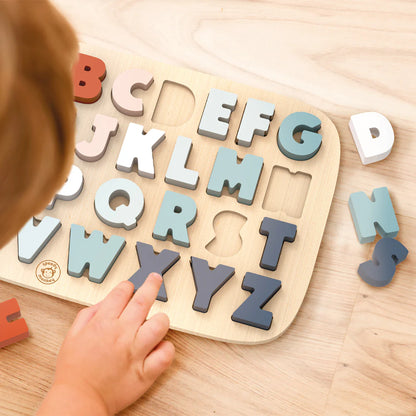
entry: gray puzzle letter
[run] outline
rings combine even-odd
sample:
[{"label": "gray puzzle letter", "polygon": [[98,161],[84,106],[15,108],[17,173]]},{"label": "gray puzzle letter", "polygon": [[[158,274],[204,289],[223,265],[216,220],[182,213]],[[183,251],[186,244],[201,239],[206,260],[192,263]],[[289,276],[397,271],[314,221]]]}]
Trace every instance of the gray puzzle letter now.
[{"label": "gray puzzle letter", "polygon": [[221,264],[214,269],[211,270],[206,260],[191,256],[191,265],[196,291],[196,293],[192,308],[197,311],[205,313],[207,312],[212,298],[225,284],[235,273],[235,269]]},{"label": "gray puzzle letter", "polygon": [[390,283],[395,273],[397,265],[406,259],[408,252],[407,248],[397,240],[387,237],[385,237],[378,241],[374,249],[373,256],[373,260],[368,261],[363,263],[359,266],[358,273],[364,281],[370,285],[377,287],[383,287]]},{"label": "gray puzzle letter", "polygon": [[242,289],[251,292],[251,294],[232,315],[231,319],[236,322],[266,330],[270,329],[273,317],[273,313],[262,309],[266,304],[281,288],[281,281],[264,276],[247,272],[242,283]]},{"label": "gray puzzle letter", "polygon": [[296,236],[297,226],[293,224],[277,220],[267,217],[265,217],[262,222],[259,230],[260,234],[268,236],[260,263],[260,266],[265,269],[272,270],[276,270],[284,242],[293,242]]},{"label": "gray puzzle letter", "polygon": [[[150,273],[157,273],[163,276],[180,258],[180,253],[165,249],[158,254],[155,254],[152,246],[148,244],[137,242],[136,245],[136,249],[140,265],[140,269],[130,277],[129,281],[133,283],[136,290],[143,285],[144,282]],[[157,300],[165,302],[168,300],[164,283],[163,281],[161,287],[158,293]]]}]

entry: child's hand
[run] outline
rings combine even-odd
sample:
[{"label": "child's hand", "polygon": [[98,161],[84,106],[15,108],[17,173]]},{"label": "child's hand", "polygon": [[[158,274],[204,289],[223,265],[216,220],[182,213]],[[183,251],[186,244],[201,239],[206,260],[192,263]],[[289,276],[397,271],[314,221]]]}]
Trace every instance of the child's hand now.
[{"label": "child's hand", "polygon": [[174,347],[169,341],[163,341],[169,327],[169,320],[165,314],[156,314],[146,321],[147,314],[156,297],[163,279],[157,274],[152,273],[132,297],[134,288],[132,283],[125,281],[112,290],[105,299],[98,304],[80,311],[65,340],[58,356],[55,381],[38,414],[43,415],[65,415],[70,414],[87,415],[115,414],[136,401],[171,364],[174,354]]}]

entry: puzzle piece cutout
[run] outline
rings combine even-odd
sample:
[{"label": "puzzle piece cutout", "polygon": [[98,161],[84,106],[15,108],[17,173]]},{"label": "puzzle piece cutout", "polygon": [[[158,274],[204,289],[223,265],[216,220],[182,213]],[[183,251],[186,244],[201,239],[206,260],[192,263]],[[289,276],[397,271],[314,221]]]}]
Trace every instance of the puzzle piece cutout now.
[{"label": "puzzle piece cutout", "polygon": [[230,257],[238,253],[242,246],[243,240],[242,242],[241,232],[247,221],[247,217],[237,212],[231,211],[221,211],[215,215],[213,222],[213,227],[215,235],[208,243],[205,247],[212,254],[222,257]]}]

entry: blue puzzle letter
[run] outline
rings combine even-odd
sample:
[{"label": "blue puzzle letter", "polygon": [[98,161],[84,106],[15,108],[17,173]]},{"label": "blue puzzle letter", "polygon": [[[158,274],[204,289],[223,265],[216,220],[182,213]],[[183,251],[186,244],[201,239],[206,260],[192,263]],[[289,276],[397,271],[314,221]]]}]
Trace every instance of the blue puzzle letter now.
[{"label": "blue puzzle letter", "polygon": [[[322,136],[316,132],[321,128],[321,122],[319,118],[309,113],[303,112],[295,112],[286,117],[281,124],[278,133],[278,147],[283,154],[289,158],[300,161],[310,159],[319,151],[322,141]],[[297,133],[302,131],[300,143],[295,140],[293,136]]]},{"label": "blue puzzle letter", "polygon": [[270,270],[276,270],[284,242],[293,242],[295,239],[297,230],[297,226],[293,224],[265,217],[262,222],[259,230],[260,234],[268,236],[260,263],[260,267]]},{"label": "blue puzzle letter", "polygon": [[357,192],[350,195],[349,202],[349,206],[358,238],[361,244],[374,241],[377,230],[382,237],[395,237],[399,230],[399,228],[388,190],[386,187],[374,189],[370,201],[364,192]]},{"label": "blue puzzle letter", "polygon": [[167,237],[171,233],[173,242],[178,245],[189,247],[190,245],[187,229],[195,220],[197,212],[197,208],[193,199],[184,195],[170,191],[166,191],[153,232],[153,238],[165,241]]},{"label": "blue puzzle letter", "polygon": [[266,330],[270,329],[273,317],[273,313],[262,309],[266,304],[281,288],[281,281],[264,276],[252,273],[246,273],[242,283],[242,289],[252,293],[233,314],[231,318],[233,321]]},{"label": "blue puzzle letter", "polygon": [[220,197],[224,186],[227,186],[230,194],[234,193],[238,188],[239,190],[237,201],[241,203],[248,205],[252,204],[257,187],[263,165],[263,158],[252,155],[246,155],[240,164],[237,163],[237,152],[231,149],[220,147],[218,151],[206,192],[210,195]]},{"label": "blue puzzle letter", "polygon": [[[94,204],[95,211],[99,219],[106,224],[112,227],[123,227],[127,230],[131,230],[137,226],[137,222],[140,218],[144,209],[144,198],[141,189],[133,182],[124,178],[113,178],[101,185],[96,194]],[[113,209],[109,204],[114,198],[120,196],[124,197],[129,201],[128,205],[122,204]]]},{"label": "blue puzzle letter", "polygon": [[191,264],[195,287],[196,289],[196,293],[192,308],[197,311],[205,313],[207,312],[212,298],[225,284],[235,273],[235,269],[231,267],[220,264],[214,269],[210,269],[207,261],[196,257],[191,256]]},{"label": "blue puzzle letter", "polygon": [[124,238],[112,235],[106,244],[103,240],[103,233],[99,231],[93,231],[89,237],[85,238],[85,228],[79,225],[72,224],[70,232],[69,252],[68,259],[68,274],[75,277],[81,277],[88,266],[89,268],[89,280],[95,283],[102,283],[114,263],[123,249],[126,243]]},{"label": "blue puzzle letter", "polygon": [[46,216],[42,219],[38,225],[34,226],[34,218],[31,218],[20,231],[17,238],[18,246],[18,257],[19,261],[30,264],[39,254],[61,227],[61,223],[59,219]]},{"label": "blue puzzle letter", "polygon": [[359,266],[358,273],[364,281],[370,285],[377,287],[385,286],[390,283],[395,273],[396,267],[399,263],[406,259],[408,251],[400,242],[394,239],[386,237],[378,241],[373,252],[373,260],[368,261],[363,263]]},{"label": "blue puzzle letter", "polygon": [[[128,279],[135,285],[135,291],[142,286],[144,282],[150,273],[157,273],[163,276],[180,258],[180,254],[174,251],[165,249],[158,254],[155,254],[152,246],[148,244],[137,242],[136,245],[136,249],[140,265],[140,269]],[[165,302],[168,300],[164,283],[163,281],[156,299]]]}]

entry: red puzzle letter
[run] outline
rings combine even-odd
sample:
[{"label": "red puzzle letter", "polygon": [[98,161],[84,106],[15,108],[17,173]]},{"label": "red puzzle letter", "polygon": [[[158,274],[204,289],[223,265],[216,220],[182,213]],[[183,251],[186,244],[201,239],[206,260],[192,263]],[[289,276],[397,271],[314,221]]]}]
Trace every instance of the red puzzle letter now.
[{"label": "red puzzle letter", "polygon": [[106,68],[105,64],[101,59],[88,55],[80,53],[78,62],[74,65],[73,70],[74,100],[78,102],[85,103],[94,103],[100,98],[102,91],[101,81],[106,77]]},{"label": "red puzzle letter", "polygon": [[24,338],[28,337],[28,328],[24,318],[16,319],[20,317],[20,309],[17,300],[14,298],[6,301],[0,304],[0,348],[4,347],[24,339]]}]

